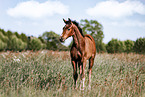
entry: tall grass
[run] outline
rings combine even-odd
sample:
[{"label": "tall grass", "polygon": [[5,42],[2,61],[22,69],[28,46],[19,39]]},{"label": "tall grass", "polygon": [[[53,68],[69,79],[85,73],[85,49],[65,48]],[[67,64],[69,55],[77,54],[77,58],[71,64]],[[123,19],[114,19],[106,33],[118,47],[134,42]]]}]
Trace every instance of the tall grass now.
[{"label": "tall grass", "polygon": [[[77,97],[81,96],[88,97],[124,97],[128,96],[129,97],[145,97],[145,55],[133,54],[134,53],[128,54],[97,54],[93,68],[92,72],[92,76],[91,89],[89,89],[87,84],[88,80],[87,71],[86,73],[86,80],[85,82],[86,86],[84,91],[80,91],[79,89],[74,90],[73,85],[73,79],[72,72],[73,74],[72,66],[70,60],[69,52],[46,51],[44,49],[43,51],[33,52],[29,51],[17,53],[9,52],[4,52],[0,53],[0,96],[3,97],[9,96],[14,97],[18,96],[29,97],[50,97],[54,96],[59,97]],[[88,67],[86,67],[86,72],[87,70]],[[79,78],[78,83],[79,85]]]}]

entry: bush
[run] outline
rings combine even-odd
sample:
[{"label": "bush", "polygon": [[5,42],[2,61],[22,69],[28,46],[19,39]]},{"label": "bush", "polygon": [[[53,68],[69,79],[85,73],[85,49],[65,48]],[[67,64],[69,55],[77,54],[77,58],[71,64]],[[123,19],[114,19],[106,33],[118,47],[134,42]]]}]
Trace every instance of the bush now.
[{"label": "bush", "polygon": [[108,53],[120,53],[124,52],[126,47],[125,46],[124,42],[116,39],[111,39],[113,40],[109,41],[106,47]]},{"label": "bush", "polygon": [[140,53],[145,53],[145,38],[139,38],[135,41],[134,46],[133,48],[135,52]]}]

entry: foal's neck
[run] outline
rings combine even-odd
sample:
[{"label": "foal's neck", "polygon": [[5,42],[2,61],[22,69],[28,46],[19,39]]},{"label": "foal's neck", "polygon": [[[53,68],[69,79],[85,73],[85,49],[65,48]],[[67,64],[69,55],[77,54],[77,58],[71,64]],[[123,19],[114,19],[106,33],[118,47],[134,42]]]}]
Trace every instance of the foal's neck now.
[{"label": "foal's neck", "polygon": [[83,37],[78,28],[74,25],[73,28],[74,26],[74,33],[73,40],[75,44],[78,49],[82,50],[83,46],[84,48],[85,42],[84,37]]}]

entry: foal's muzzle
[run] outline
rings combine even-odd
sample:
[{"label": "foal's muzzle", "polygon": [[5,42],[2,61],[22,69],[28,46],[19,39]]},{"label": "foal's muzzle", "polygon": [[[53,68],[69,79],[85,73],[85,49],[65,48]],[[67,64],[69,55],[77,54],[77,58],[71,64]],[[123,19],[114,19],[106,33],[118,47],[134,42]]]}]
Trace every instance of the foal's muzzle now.
[{"label": "foal's muzzle", "polygon": [[65,38],[61,37],[60,38],[60,42],[64,42],[65,40]]}]

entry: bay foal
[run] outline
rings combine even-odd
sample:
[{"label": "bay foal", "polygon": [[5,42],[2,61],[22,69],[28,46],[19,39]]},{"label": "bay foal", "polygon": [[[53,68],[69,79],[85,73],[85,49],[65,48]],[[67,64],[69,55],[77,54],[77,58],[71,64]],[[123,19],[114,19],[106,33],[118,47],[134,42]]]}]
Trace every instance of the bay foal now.
[{"label": "bay foal", "polygon": [[[92,68],[94,63],[94,59],[96,54],[96,49],[95,42],[92,36],[87,34],[85,35],[83,35],[82,30],[79,26],[77,22],[73,21],[72,22],[69,18],[67,22],[64,18],[63,20],[66,25],[63,28],[63,32],[60,38],[60,41],[63,42],[67,39],[67,38],[72,36],[73,38],[73,42],[70,52],[72,65],[73,67],[73,71],[74,85],[76,89],[77,87],[77,82],[78,76],[77,71],[77,67],[79,67],[80,73],[80,82],[81,80],[80,89],[82,89],[83,91],[84,87],[85,77],[85,73],[86,61],[89,60],[89,66],[88,70],[89,76],[89,89],[91,86],[90,81],[91,83],[91,78]],[[81,85],[81,84],[83,84],[83,89]]]}]

